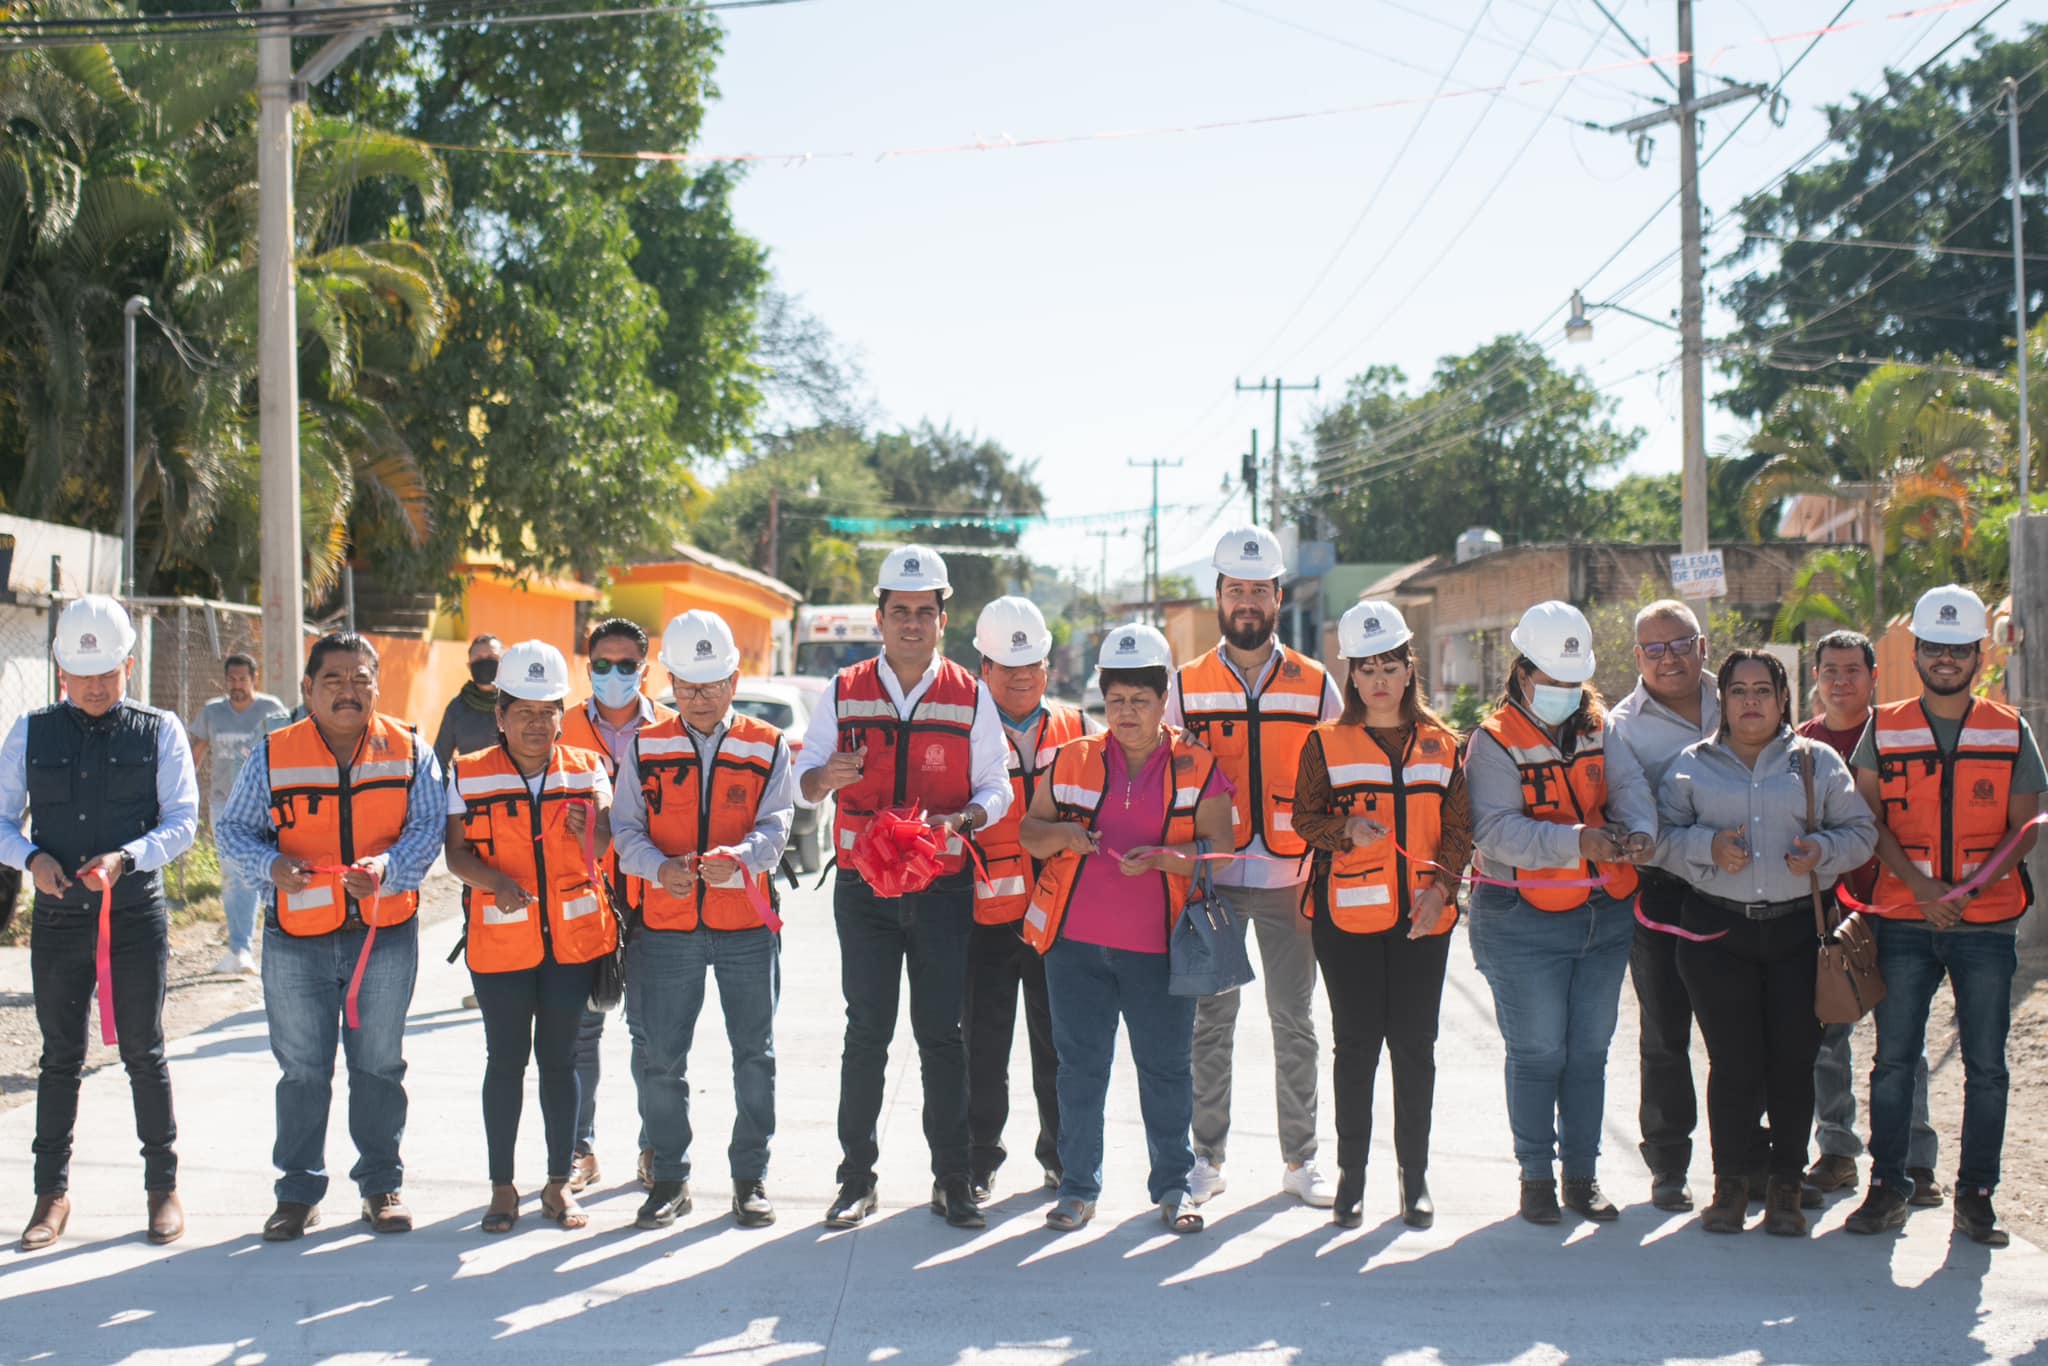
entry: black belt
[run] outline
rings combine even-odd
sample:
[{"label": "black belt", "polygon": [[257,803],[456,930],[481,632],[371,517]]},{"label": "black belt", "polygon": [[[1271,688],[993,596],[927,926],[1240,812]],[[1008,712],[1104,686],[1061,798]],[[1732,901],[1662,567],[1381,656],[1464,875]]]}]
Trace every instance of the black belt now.
[{"label": "black belt", "polygon": [[1693,894],[1703,902],[1728,913],[1756,921],[1768,921],[1811,908],[1810,896],[1781,901],[1762,901],[1742,902],[1716,896],[1695,889]]}]

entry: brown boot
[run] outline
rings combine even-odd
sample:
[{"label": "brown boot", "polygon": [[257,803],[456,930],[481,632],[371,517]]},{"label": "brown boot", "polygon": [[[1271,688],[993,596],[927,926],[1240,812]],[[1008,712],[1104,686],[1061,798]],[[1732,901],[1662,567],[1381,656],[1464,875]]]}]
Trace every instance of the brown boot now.
[{"label": "brown boot", "polygon": [[25,1252],[40,1250],[54,1244],[66,1228],[71,1207],[66,1193],[39,1195],[29,1224],[19,1239],[19,1249]]},{"label": "brown boot", "polygon": [[1808,1222],[1801,1208],[1801,1177],[1772,1176],[1768,1182],[1765,1203],[1764,1231],[1769,1234],[1790,1237],[1805,1237],[1808,1232]]},{"label": "brown boot", "polygon": [[571,1193],[579,1193],[597,1184],[602,1178],[598,1161],[594,1153],[577,1152],[572,1155],[568,1188]]},{"label": "brown boot", "polygon": [[1748,1202],[1748,1186],[1743,1176],[1727,1177],[1716,1175],[1712,1202],[1702,1211],[1701,1223],[1703,1230],[1712,1233],[1738,1234],[1744,1231]]},{"label": "brown boot", "polygon": [[156,1245],[164,1245],[178,1240],[185,1233],[185,1219],[181,1201],[173,1189],[147,1192],[148,1223],[147,1236],[149,1242]]}]

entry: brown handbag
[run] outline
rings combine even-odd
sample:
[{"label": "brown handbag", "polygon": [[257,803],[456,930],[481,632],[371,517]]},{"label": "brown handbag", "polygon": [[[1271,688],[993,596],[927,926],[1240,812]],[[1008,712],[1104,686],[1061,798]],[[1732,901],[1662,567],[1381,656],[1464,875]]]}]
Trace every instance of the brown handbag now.
[{"label": "brown handbag", "polygon": [[[1832,918],[1816,874],[1809,874],[1818,945],[1814,1003],[1816,1018],[1824,1025],[1849,1025],[1858,1022],[1885,998],[1886,988],[1878,967],[1875,937],[1867,918],[1861,913],[1844,913],[1838,921]],[[1805,788],[1807,834],[1815,832],[1814,762],[1809,743],[1796,745]]]}]

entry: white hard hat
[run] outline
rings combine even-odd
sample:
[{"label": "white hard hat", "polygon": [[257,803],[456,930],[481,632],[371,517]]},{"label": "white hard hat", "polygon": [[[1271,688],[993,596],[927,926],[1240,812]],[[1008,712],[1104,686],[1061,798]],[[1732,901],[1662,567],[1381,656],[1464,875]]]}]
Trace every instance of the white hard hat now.
[{"label": "white hard hat", "polygon": [[729,626],[718,613],[694,608],[671,620],[663,632],[660,656],[663,664],[675,680],[692,684],[719,682],[737,673],[740,666],[740,654]]},{"label": "white hard hat", "polygon": [[1394,650],[1412,639],[1413,633],[1399,609],[1389,601],[1371,600],[1357,603],[1343,614],[1338,625],[1339,655],[1346,659],[1365,659]]},{"label": "white hard hat", "polygon": [[1983,640],[1988,633],[1986,606],[1974,591],[1955,583],[1929,589],[1915,604],[1911,625],[1911,634],[1918,639],[1934,643],[1964,644]]},{"label": "white hard hat", "polygon": [[1596,669],[1592,632],[1588,621],[1579,609],[1567,602],[1552,600],[1537,604],[1528,609],[1510,635],[1510,642],[1542,672],[1564,684],[1584,683],[1594,676]]},{"label": "white hard hat", "polygon": [[1040,609],[1029,599],[1019,596],[1004,596],[991,601],[979,612],[973,643],[984,659],[999,665],[1013,667],[1035,664],[1048,658],[1052,644],[1052,637]]},{"label": "white hard hat", "polygon": [[52,649],[57,665],[66,672],[83,678],[114,672],[129,658],[138,636],[125,610],[115,599],[102,595],[86,595],[65,606],[59,618]]},{"label": "white hard hat", "polygon": [[554,646],[540,640],[527,640],[508,647],[500,659],[497,680],[499,690],[516,699],[545,702],[564,699],[570,691],[569,669],[563,654]]},{"label": "white hard hat", "polygon": [[1226,532],[1217,544],[1212,563],[1217,572],[1228,577],[1249,580],[1276,580],[1284,573],[1283,551],[1277,537],[1264,528],[1247,525]]},{"label": "white hard hat", "polygon": [[1110,628],[1103,640],[1098,659],[1098,667],[1102,669],[1134,669],[1156,667],[1171,669],[1173,665],[1171,648],[1162,633],[1148,625],[1135,622]]},{"label": "white hard hat", "polygon": [[951,596],[952,591],[945,562],[936,551],[927,546],[907,545],[891,551],[882,563],[877,586],[882,590],[913,592],[938,591],[942,601]]}]

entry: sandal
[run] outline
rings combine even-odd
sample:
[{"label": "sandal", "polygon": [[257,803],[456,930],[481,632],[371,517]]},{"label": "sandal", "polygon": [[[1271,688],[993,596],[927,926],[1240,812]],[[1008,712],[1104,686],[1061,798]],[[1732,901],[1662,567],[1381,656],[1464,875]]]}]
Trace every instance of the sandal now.
[{"label": "sandal", "polygon": [[1096,1202],[1075,1197],[1059,1199],[1045,1215],[1045,1227],[1051,1231],[1068,1232],[1075,1231],[1087,1225],[1096,1214]]},{"label": "sandal", "polygon": [[502,1234],[510,1232],[515,1226],[518,1216],[519,1197],[516,1187],[509,1185],[493,1185],[490,1205],[481,1221],[481,1230],[487,1234]]},{"label": "sandal", "polygon": [[1163,1223],[1169,1230],[1178,1235],[1194,1234],[1203,1231],[1205,1224],[1203,1216],[1196,1211],[1191,1194],[1186,1189],[1169,1192],[1161,1201],[1159,1207]]},{"label": "sandal", "polygon": [[[565,1230],[577,1230],[588,1226],[589,1216],[567,1193],[567,1181],[550,1181],[540,1196],[540,1210],[543,1216],[556,1223]],[[557,1197],[558,1203],[551,1203],[549,1196],[551,1192]]]}]

